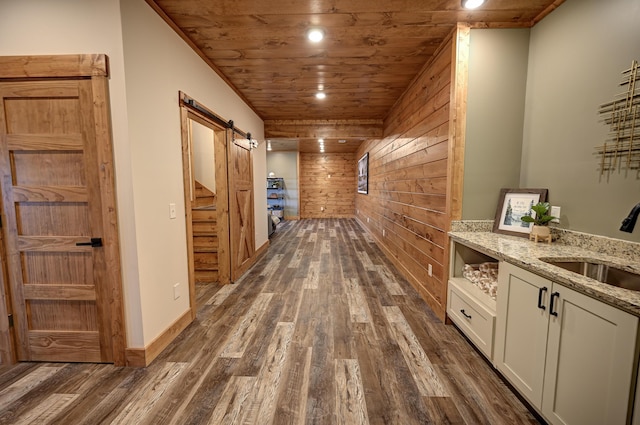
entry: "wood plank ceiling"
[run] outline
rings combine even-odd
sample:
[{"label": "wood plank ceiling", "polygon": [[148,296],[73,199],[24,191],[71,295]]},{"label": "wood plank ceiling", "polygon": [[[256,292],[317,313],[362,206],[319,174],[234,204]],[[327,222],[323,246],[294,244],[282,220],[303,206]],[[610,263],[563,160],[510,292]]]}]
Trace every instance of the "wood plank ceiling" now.
[{"label": "wood plank ceiling", "polygon": [[[184,38],[199,55],[241,95],[263,120],[382,120],[418,72],[430,59],[443,40],[454,29],[456,22],[466,22],[475,27],[505,28],[530,27],[556,8],[564,0],[489,0],[477,10],[463,10],[460,0],[183,0],[146,0],[150,5]],[[314,44],[307,40],[306,33],[311,28],[321,28],[326,35],[323,41]],[[321,89],[326,93],[326,99],[318,100],[314,95]]]}]

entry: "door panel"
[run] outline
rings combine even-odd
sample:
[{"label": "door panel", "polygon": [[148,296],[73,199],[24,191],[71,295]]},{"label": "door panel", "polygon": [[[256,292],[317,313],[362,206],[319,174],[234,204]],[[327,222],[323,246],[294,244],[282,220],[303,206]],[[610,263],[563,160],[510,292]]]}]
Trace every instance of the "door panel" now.
[{"label": "door panel", "polygon": [[248,140],[234,140],[228,144],[230,151],[228,156],[230,181],[229,180],[230,228],[231,265],[231,277],[233,281],[237,280],[250,266],[255,252],[254,233],[253,183],[252,168],[252,156]]},{"label": "door panel", "polygon": [[554,284],[553,291],[560,294],[554,309],[558,316],[552,316],[550,320],[542,405],[542,412],[550,424],[625,424],[629,407],[629,391],[632,386],[638,319],[634,316],[558,284]]},{"label": "door panel", "polygon": [[104,269],[105,263],[103,247],[87,245],[91,238],[103,238],[101,191],[94,133],[92,82],[88,79],[0,83],[0,161],[2,172],[2,192],[9,279],[15,311],[18,360],[109,362],[113,360],[109,307],[105,295]]},{"label": "door panel", "polygon": [[496,329],[494,356],[496,368],[535,406],[540,406],[542,398],[546,348],[548,329],[548,298],[551,288],[551,282],[541,277],[502,261],[499,266],[499,290],[497,302]]}]

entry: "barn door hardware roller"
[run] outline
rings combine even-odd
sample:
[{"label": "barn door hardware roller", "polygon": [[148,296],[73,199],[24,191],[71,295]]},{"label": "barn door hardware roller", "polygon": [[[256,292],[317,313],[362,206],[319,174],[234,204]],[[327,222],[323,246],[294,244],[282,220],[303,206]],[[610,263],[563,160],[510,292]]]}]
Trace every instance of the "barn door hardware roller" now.
[{"label": "barn door hardware roller", "polygon": [[99,247],[103,247],[102,238],[91,238],[90,242],[80,242],[76,243],[76,246],[84,246]]}]

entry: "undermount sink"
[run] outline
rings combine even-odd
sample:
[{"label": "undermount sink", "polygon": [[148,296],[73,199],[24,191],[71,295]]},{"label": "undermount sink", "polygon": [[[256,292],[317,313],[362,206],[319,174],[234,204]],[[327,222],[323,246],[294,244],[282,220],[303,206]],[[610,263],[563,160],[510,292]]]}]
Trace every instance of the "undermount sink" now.
[{"label": "undermount sink", "polygon": [[640,274],[629,271],[610,265],[601,263],[594,260],[572,260],[549,258],[541,258],[541,260],[547,263],[599,281],[613,286],[636,291],[640,291]]}]

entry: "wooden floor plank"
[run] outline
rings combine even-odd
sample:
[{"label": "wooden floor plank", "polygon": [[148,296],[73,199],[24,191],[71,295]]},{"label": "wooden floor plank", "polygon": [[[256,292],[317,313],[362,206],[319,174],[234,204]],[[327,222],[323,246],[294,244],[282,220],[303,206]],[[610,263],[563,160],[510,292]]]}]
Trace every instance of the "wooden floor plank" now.
[{"label": "wooden floor plank", "polygon": [[284,372],[283,381],[279,389],[279,394],[273,421],[274,424],[303,425],[305,422],[307,398],[311,365],[312,347],[301,347],[293,342]]},{"label": "wooden floor plank", "polygon": [[134,397],[113,421],[112,424],[129,424],[134,423],[138,424],[149,423],[153,423],[153,419],[148,414],[163,397],[169,388],[173,385],[180,375],[187,367],[188,363],[173,363],[167,362],[162,371],[145,385],[140,391],[136,392]]},{"label": "wooden floor plank", "polygon": [[370,271],[376,271],[376,267],[371,260],[370,256],[365,252],[361,251],[357,251],[356,254],[358,258],[362,264],[365,270]]},{"label": "wooden floor plank", "polygon": [[266,361],[257,376],[257,381],[254,387],[249,402],[245,404],[245,416],[243,420],[244,423],[271,423],[276,411],[276,404],[279,387],[281,383],[285,365],[294,330],[294,323],[283,323],[278,324],[266,354]]},{"label": "wooden floor plank", "polygon": [[445,397],[449,394],[432,365],[416,337],[398,307],[384,307],[385,314],[395,334],[396,340],[419,388],[421,395],[435,397]]},{"label": "wooden floor plank", "polygon": [[38,368],[42,367],[45,364],[41,363],[22,362],[14,365],[7,365],[0,367],[0,388],[5,388],[10,385],[17,380],[28,374]]},{"label": "wooden floor plank", "polygon": [[338,424],[534,424],[538,422],[478,352],[472,348],[455,327],[441,323],[418,294],[377,247],[372,237],[353,219],[308,219],[280,222],[265,255],[232,285],[197,284],[198,317],[146,368],[123,368],[100,364],[21,364],[0,369],[0,423],[87,424],[273,424],[277,425]]},{"label": "wooden floor plank", "polygon": [[220,357],[240,358],[243,354],[258,326],[258,323],[268,304],[273,296],[271,293],[260,293],[255,302],[245,316],[231,336],[221,353]]},{"label": "wooden floor plank", "polygon": [[320,276],[320,261],[311,261],[305,277],[303,281],[303,289],[318,289],[319,282]]},{"label": "wooden floor plank", "polygon": [[216,307],[224,302],[231,292],[232,292],[239,286],[231,284],[227,284],[229,285],[225,285],[219,290],[210,298],[205,302],[205,305],[210,305],[215,308]]},{"label": "wooden floor plank", "polygon": [[301,249],[297,249],[294,253],[290,261],[287,266],[289,268],[297,268],[299,267],[304,255],[304,251]]},{"label": "wooden floor plank", "polygon": [[26,414],[20,417],[15,423],[19,425],[49,423],[57,416],[67,408],[79,395],[75,394],[51,394],[35,409],[31,410]]},{"label": "wooden floor plank", "polygon": [[366,301],[357,279],[352,278],[347,280],[345,286],[351,320],[353,323],[366,323],[370,322],[370,315]]},{"label": "wooden floor plank", "polygon": [[367,402],[368,414],[371,424],[393,424],[420,425],[429,422],[422,398],[416,396],[418,389],[410,374],[398,347],[385,339],[381,340],[374,334],[370,325],[360,325],[357,337],[358,360],[361,366],[364,391]]},{"label": "wooden floor plank", "polygon": [[233,376],[227,384],[223,393],[222,398],[218,402],[208,423],[212,425],[229,425],[242,423],[243,410],[248,398],[252,392],[257,380],[257,377],[239,376]]},{"label": "wooden floor plank", "polygon": [[16,382],[5,388],[0,391],[0,411],[2,411],[8,407],[11,403],[20,398],[61,370],[65,366],[61,365],[62,366],[43,366],[36,369]]},{"label": "wooden floor plank", "polygon": [[176,411],[168,424],[175,425],[208,423],[213,411],[222,398],[223,392],[227,384],[233,377],[233,373],[238,363],[238,359],[228,358],[221,358],[214,355],[206,370],[202,371],[200,375],[200,379],[192,386],[191,391],[185,392],[181,397],[187,402],[182,404]]},{"label": "wooden floor plank", "polygon": [[337,424],[342,425],[365,425],[369,423],[365,398],[358,361],[353,359],[335,359],[336,394],[336,403],[337,409],[336,414]]},{"label": "wooden floor plank", "polygon": [[381,278],[383,283],[391,295],[401,296],[406,295],[404,291],[398,282],[398,281],[391,273],[388,268],[384,265],[376,265],[376,271]]},{"label": "wooden floor plank", "polygon": [[[104,419],[113,413],[118,414],[119,407],[124,399],[130,395],[129,390],[135,383],[140,382],[145,374],[143,369],[121,368],[110,368],[99,365],[108,373],[97,379],[97,375],[85,378],[85,384],[75,389],[80,396],[67,412],[59,416],[50,423],[59,425],[74,424],[110,423]],[[73,387],[68,387],[66,391],[74,391]]]}]

